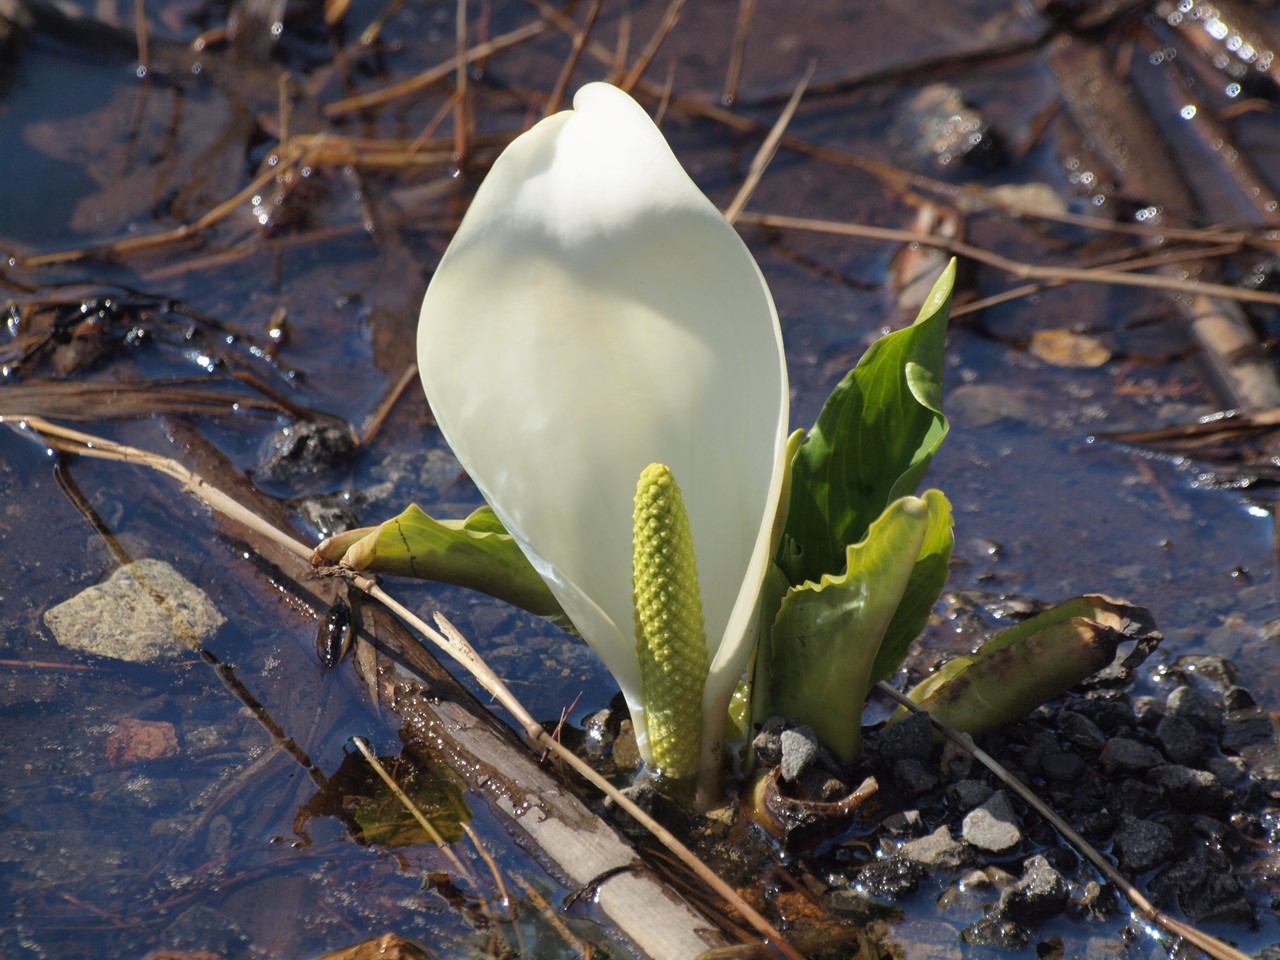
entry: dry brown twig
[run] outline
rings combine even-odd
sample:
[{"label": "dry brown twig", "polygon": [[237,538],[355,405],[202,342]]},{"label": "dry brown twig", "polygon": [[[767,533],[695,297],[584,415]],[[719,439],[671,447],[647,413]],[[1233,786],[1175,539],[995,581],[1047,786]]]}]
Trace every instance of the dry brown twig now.
[{"label": "dry brown twig", "polygon": [[1050,282],[1080,282],[1141,287],[1179,293],[1214,296],[1237,301],[1280,305],[1280,293],[1234,287],[1216,283],[1098,268],[1081,268],[1065,266],[1044,266],[1017,261],[962,241],[905,230],[818,219],[759,213],[742,213],[737,221],[769,228],[798,230],[897,243],[915,243],[937,247],[1001,270],[1017,278]]}]

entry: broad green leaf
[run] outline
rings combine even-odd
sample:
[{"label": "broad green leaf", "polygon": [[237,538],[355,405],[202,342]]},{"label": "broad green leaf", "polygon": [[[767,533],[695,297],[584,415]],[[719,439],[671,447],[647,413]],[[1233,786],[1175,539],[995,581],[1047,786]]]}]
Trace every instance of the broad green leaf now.
[{"label": "broad green leaf", "polygon": [[[1022,717],[1041,704],[1065,692],[1113,661],[1118,643],[1131,633],[1151,629],[1150,617],[1146,610],[1096,594],[1071,599],[988,639],[975,654],[952,659],[910,691],[910,698],[946,724],[975,735]],[[906,716],[903,709],[893,719]]]},{"label": "broad green leaf", "polygon": [[833,391],[794,459],[791,493],[784,543],[778,557],[792,585],[840,571],[846,545],[862,540],[869,525],[894,498],[914,494],[933,455],[949,429],[942,411],[942,378],[945,335],[955,271],[953,260],[936,284],[913,325],[880,338]]},{"label": "broad green leaf", "polygon": [[763,657],[757,661],[755,680],[759,686],[757,720],[773,715],[797,718],[811,727],[821,742],[849,762],[860,752],[861,713],[881,644],[893,621],[913,573],[930,528],[930,503],[923,498],[903,497],[891,504],[869,529],[863,542],[847,546],[844,572],[837,576],[828,575],[793,588],[786,594],[769,636],[762,642]]},{"label": "broad green leaf", "polygon": [[872,671],[871,684],[887,678],[898,670],[912,641],[920,635],[945,585],[948,575],[948,566],[954,542],[952,509],[950,503],[940,490],[930,489],[921,496],[928,506],[928,526],[915,566],[892,621],[880,646]]},{"label": "broad green leaf", "polygon": [[437,521],[412,504],[397,517],[373,527],[352,531],[322,542],[314,554],[321,562],[336,562],[361,572],[400,575],[444,582],[479,590],[543,617],[568,623],[556,599],[489,507],[480,508],[465,519]]}]

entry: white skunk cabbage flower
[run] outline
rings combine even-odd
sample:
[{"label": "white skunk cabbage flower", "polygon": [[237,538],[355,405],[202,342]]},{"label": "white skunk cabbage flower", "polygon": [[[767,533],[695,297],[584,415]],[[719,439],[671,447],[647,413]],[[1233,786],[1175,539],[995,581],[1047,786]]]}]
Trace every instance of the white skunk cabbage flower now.
[{"label": "white skunk cabbage flower", "polygon": [[581,88],[571,109],[546,118],[506,147],[479,189],[429,285],[421,311],[418,344],[421,377],[437,422],[455,454],[585,639],[614,675],[630,707],[642,757],[651,763],[633,619],[632,516],[638,476],[652,463],[667,465],[684,493],[701,589],[709,670],[703,688],[702,776],[710,784],[718,777],[727,704],[756,643],[758,595],[773,551],[771,532],[783,484],[789,390],[777,313],[761,272],[735,230],[690,179],[645,111],[624,92],[603,82]]}]

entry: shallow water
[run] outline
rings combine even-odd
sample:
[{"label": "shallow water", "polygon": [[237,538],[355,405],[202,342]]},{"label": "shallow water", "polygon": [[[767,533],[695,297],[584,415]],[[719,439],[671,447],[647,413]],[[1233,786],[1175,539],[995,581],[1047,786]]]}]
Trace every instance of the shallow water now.
[{"label": "shallow water", "polygon": [[[0,952],[17,956],[142,956],[154,948],[209,949],[223,956],[316,956],[390,928],[447,956],[482,955],[499,938],[524,957],[568,950],[521,895],[517,920],[483,884],[460,897],[423,876],[452,869],[433,846],[361,846],[330,808],[302,815],[318,788],[211,666],[192,654],[163,665],[128,665],[60,650],[40,620],[46,608],[109,576],[124,556],[164,558],[208,593],[229,621],[207,646],[327,778],[336,775],[358,734],[387,756],[399,752],[396,733],[346,667],[322,673],[313,652],[317,612],[299,605],[169,481],[127,466],[53,457],[28,436],[0,430],[0,548],[10,572],[0,590],[0,767],[0,901],[9,903]],[[1140,682],[1160,689],[1162,666],[1189,654],[1228,656],[1262,707],[1280,710],[1272,494],[1209,485],[1204,466],[1131,450],[1098,434],[1189,421],[1218,407],[1166,293],[1075,284],[955,319],[946,354],[952,431],[928,476],[956,505],[957,545],[951,587],[1053,601],[1096,590],[1149,606],[1168,639]],[[482,169],[459,172],[447,161],[387,171],[319,158],[283,205],[265,189],[193,240],[37,268],[11,263],[2,280],[28,319],[33,300],[111,298],[124,305],[100,343],[8,372],[7,384],[51,376],[126,381],[180,376],[229,388],[229,371],[246,372],[299,405],[363,427],[408,360],[420,294]],[[44,19],[1,55],[0,247],[17,256],[95,244],[186,224],[249,183],[279,138],[278,74],[294,74],[290,131],[414,138],[445,102],[443,86],[358,119],[325,120],[320,108],[344,95],[328,36],[315,11],[291,11],[275,52],[185,49],[198,32],[224,22],[221,6],[149,5],[155,62],[150,83],[138,81],[131,28]],[[1012,159],[980,170],[925,167],[919,172],[952,183],[1046,182],[1078,213],[1127,209],[1124,198],[1080,195],[1063,163],[1066,135],[1045,118],[1056,98],[1040,18],[976,0],[960,4],[758,4],[735,111],[766,128],[811,60],[818,70],[789,132],[816,145],[907,164],[897,122],[920,85],[954,83],[1008,142]],[[890,279],[892,245],[743,226],[783,316],[796,426],[811,424],[827,392],[882,329],[901,324]],[[420,394],[410,389],[372,442],[342,468],[260,484],[284,500],[357,490],[343,502],[361,523],[377,522],[414,500],[436,516],[460,516],[479,502],[429,422]],[[446,610],[539,717],[580,720],[611,700],[612,682],[585,647],[528,618],[457,590],[396,586],[413,605]],[[750,211],[906,227],[914,211],[902,193],[865,170],[783,147],[754,196]],[[647,74],[697,102],[716,105],[723,88],[737,3],[691,3]],[[532,117],[528,92],[551,88],[569,44],[551,30],[472,72],[477,130],[510,135]],[[411,4],[388,20],[381,57],[355,56],[350,87],[370,91],[438,63],[452,52],[452,7]],[[718,204],[731,199],[761,138],[670,105],[662,123],[679,157]],[[971,241],[1033,263],[1104,252],[1114,241],[1079,229],[987,216],[970,218]],[[239,470],[257,470],[283,417],[244,410],[196,422]],[[1114,357],[1096,370],[1052,366],[1026,349],[1035,329],[1085,329],[1102,338]],[[176,757],[112,765],[106,740],[123,718],[172,723],[180,746]],[[471,797],[471,823],[501,865],[556,902],[567,892],[506,840],[499,820]],[[998,953],[952,943],[924,893],[910,901],[897,934],[908,955]],[[594,37],[612,49],[623,18],[630,18],[633,56],[653,30],[664,3],[605,4]],[[1247,111],[1233,128],[1272,187],[1280,188],[1274,132]],[[536,18],[524,3],[473,4],[473,37],[496,36]],[[158,422],[89,421],[83,428],[160,452],[171,445]],[[1122,922],[1083,931],[1061,921],[1044,930],[1084,956],[1090,939],[1117,944]],[[1278,939],[1275,918],[1261,899],[1261,929],[1214,931],[1256,950]],[[56,469],[70,475],[110,536],[96,534],[58,484]],[[979,298],[1010,286],[997,270],[969,270],[965,290]],[[976,639],[941,618],[929,641],[962,649]],[[348,14],[346,44],[381,8],[356,1]],[[570,910],[578,935],[607,944],[587,909]],[[1142,932],[1129,955],[1160,956],[1166,949]],[[288,336],[273,348],[268,328],[283,308]],[[1194,149],[1173,121],[1156,114],[1178,148]],[[606,75],[587,57],[574,83]],[[1133,26],[1122,23],[1108,37],[1119,51]],[[977,49],[996,52],[975,62],[948,60]]]}]

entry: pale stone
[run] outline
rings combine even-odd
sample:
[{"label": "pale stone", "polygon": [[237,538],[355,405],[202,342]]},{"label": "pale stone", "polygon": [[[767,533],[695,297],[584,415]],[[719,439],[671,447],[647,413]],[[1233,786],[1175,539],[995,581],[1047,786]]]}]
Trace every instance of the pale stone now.
[{"label": "pale stone", "polygon": [[175,657],[197,648],[211,638],[226,620],[204,592],[181,576],[170,564],[157,559],[143,559],[119,568],[106,582],[89,588],[45,612],[44,622],[62,647],[128,662],[144,662]]}]

